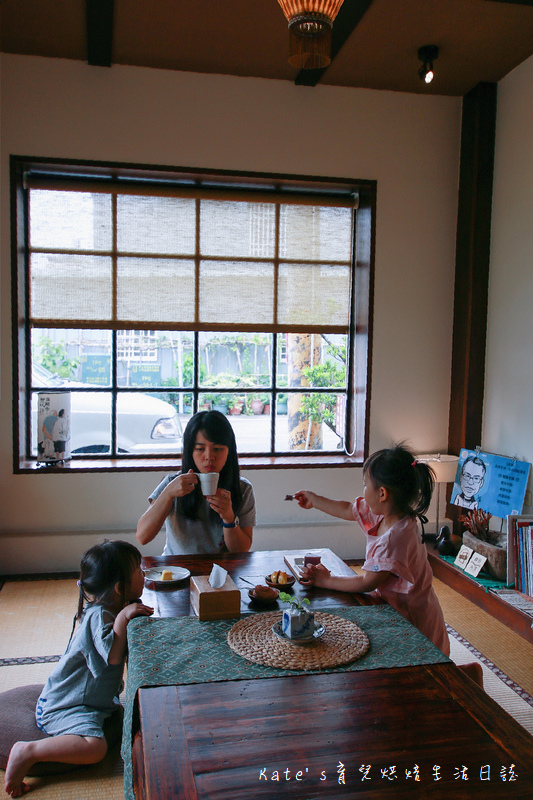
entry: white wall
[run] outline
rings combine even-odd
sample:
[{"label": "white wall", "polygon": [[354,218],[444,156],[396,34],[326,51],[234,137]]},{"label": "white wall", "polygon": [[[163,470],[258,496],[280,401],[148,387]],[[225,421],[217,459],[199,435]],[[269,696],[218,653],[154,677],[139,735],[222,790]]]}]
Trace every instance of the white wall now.
[{"label": "white wall", "polygon": [[[494,183],[485,394],[482,449],[533,463],[533,225],[532,221],[533,199],[533,56],[507,76],[498,84]],[[533,508],[530,504],[523,509],[526,514],[533,514]],[[530,475],[529,490],[533,485],[533,479]]]},{"label": "white wall", "polygon": [[[370,430],[370,450],[387,445],[394,439],[405,439],[419,452],[445,451],[447,441],[461,99],[330,87],[299,87],[287,82],[184,73],[127,67],[95,68],[79,62],[2,54],[1,235],[1,364],[2,372],[0,470],[3,500],[0,534],[0,572],[50,571],[77,568],[81,552],[101,533],[132,531],[160,474],[12,475],[11,406],[10,260],[8,186],[8,159],[10,154],[374,179],[378,181],[375,303]],[[361,491],[360,468],[295,471],[249,471],[258,501],[257,547],[331,545],[343,556],[360,557],[365,551],[353,525],[335,523],[317,512],[305,512],[282,500],[289,489],[312,488],[333,496],[349,498]],[[163,543],[156,540],[150,552],[161,553]]]}]

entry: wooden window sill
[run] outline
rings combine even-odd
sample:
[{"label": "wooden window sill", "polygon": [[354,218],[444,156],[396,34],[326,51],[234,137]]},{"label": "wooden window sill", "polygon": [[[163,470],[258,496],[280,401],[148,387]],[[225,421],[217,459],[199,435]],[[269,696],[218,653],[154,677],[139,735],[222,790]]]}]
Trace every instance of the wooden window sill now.
[{"label": "wooden window sill", "polygon": [[[102,457],[90,459],[72,459],[60,464],[46,464],[28,460],[21,460],[17,470],[17,474],[52,474],[104,472],[169,471],[179,469],[181,462],[181,457],[173,458],[148,459],[136,458],[111,458]],[[338,454],[339,455],[275,456],[247,456],[239,457],[239,463],[242,470],[281,469],[317,469],[355,467],[361,467],[363,462],[362,458]]]}]

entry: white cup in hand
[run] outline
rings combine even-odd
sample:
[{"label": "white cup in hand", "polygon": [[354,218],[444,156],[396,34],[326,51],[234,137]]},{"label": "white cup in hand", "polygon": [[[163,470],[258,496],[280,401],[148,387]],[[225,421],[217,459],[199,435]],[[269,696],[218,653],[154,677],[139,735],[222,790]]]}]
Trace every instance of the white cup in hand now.
[{"label": "white cup in hand", "polygon": [[202,492],[206,496],[215,494],[218,486],[219,473],[212,472],[210,473],[198,473],[198,479],[199,479]]}]

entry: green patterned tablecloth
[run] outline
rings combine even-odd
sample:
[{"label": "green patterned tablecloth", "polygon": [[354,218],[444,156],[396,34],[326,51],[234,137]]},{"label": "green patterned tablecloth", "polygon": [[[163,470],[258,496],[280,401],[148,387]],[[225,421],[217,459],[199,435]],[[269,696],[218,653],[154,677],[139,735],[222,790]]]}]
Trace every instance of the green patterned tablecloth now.
[{"label": "green patterned tablecloth", "polygon": [[251,663],[235,653],[228,645],[226,639],[228,632],[237,620],[233,619],[200,622],[196,617],[158,618],[140,617],[133,619],[128,626],[128,646],[129,650],[122,752],[125,767],[124,788],[126,800],[134,800],[131,759],[133,711],[138,689],[146,686],[192,684],[219,681],[289,676],[322,672],[343,672],[450,662],[449,658],[389,605],[324,608],[319,610],[346,618],[356,624],[368,635],[370,647],[366,654],[356,661],[336,667],[318,670],[287,670]]}]

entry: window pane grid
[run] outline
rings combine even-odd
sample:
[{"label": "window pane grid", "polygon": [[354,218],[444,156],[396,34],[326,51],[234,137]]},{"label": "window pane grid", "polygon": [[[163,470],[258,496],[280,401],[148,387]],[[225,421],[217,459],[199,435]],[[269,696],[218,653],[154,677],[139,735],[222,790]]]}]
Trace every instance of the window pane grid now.
[{"label": "window pane grid", "polygon": [[[56,319],[56,324],[90,321],[93,326],[106,327],[111,323],[125,327],[135,322],[170,325],[176,320],[208,331],[214,325],[240,325],[281,326],[320,323],[324,314],[346,330],[349,322],[349,287],[351,264],[352,209],[211,200],[75,193],[37,189],[30,191],[30,223],[31,319],[40,324]],[[219,296],[232,293],[232,303],[219,303]],[[51,247],[54,234],[60,243],[76,247]],[[328,258],[327,248],[334,250],[335,259]]]},{"label": "window pane grid", "polygon": [[[39,187],[29,191],[29,241],[27,251],[29,274],[29,327],[36,333],[86,331],[89,339],[99,330],[112,336],[107,355],[89,352],[74,368],[69,380],[79,380],[84,367],[87,377],[71,389],[73,397],[108,397],[110,402],[108,452],[94,450],[90,456],[130,457],[130,451],[121,444],[121,419],[127,398],[157,397],[174,410],[185,426],[189,414],[225,403],[243,455],[280,455],[299,452],[337,453],[344,440],[344,408],[350,412],[347,359],[353,298],[354,265],[352,251],[355,223],[355,208],[300,203],[243,198],[153,196],[138,194],[71,192]],[[166,330],[172,341],[182,336],[190,342],[179,356],[188,358],[189,378],[170,372],[161,333]],[[90,385],[90,362],[103,355],[109,359],[109,380],[106,386]],[[227,337],[233,342],[235,382],[228,381],[220,364]],[[217,340],[215,362],[207,364],[203,340]],[[252,420],[262,436],[243,438],[242,431]],[[45,201],[54,194],[55,221]],[[304,417],[305,432],[297,431],[296,418]],[[76,196],[74,213],[68,213],[69,197]],[[263,336],[271,337],[269,348],[256,342]],[[306,340],[306,357],[302,360],[298,348]],[[330,348],[331,338],[345,343]],[[179,455],[181,447],[163,451]],[[28,397],[40,389],[32,384]]]},{"label": "window pane grid", "polygon": [[[113,249],[105,250],[48,248],[29,247],[28,252],[34,254],[45,254],[81,256],[106,256],[111,257],[116,254],[122,257],[152,259],[187,260],[191,258],[190,254],[174,253],[131,251],[121,251],[116,253]],[[271,263],[275,261],[285,264],[308,264],[314,266],[351,266],[351,260],[331,259],[293,258],[275,258],[252,256],[248,257],[240,256],[232,256],[230,260],[238,262]],[[229,257],[198,253],[198,257],[206,261],[227,261]]]}]

